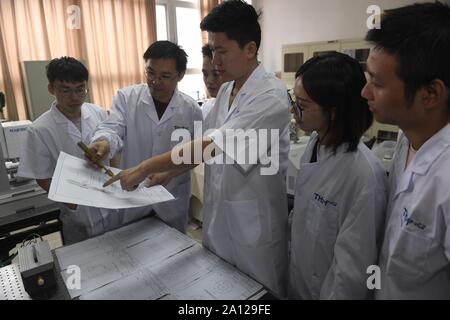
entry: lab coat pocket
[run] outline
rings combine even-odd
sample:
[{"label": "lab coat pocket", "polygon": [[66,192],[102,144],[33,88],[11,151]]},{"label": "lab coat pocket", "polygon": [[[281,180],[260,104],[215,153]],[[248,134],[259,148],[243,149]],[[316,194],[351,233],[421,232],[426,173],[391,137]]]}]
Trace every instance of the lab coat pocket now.
[{"label": "lab coat pocket", "polygon": [[315,200],[310,200],[309,210],[308,215],[308,222],[310,225],[312,231],[317,242],[323,246],[330,247],[334,246],[336,240],[338,229],[338,212],[336,207],[329,205],[324,206],[319,204],[317,204]]},{"label": "lab coat pocket", "polygon": [[261,215],[260,212],[257,199],[251,199],[253,200],[230,201],[224,200],[224,213],[227,217],[227,221],[231,236],[235,240],[240,244],[244,246],[254,247],[266,244],[271,240],[271,234],[269,224],[267,220],[268,218]]},{"label": "lab coat pocket", "polygon": [[408,285],[408,283],[417,283],[419,281],[423,280],[427,273],[426,270],[428,256],[432,243],[432,239],[419,235],[403,229],[401,233],[398,241],[389,260],[389,264],[387,266],[387,273],[392,275],[400,282],[404,283],[404,285]]},{"label": "lab coat pocket", "polygon": [[[313,243],[309,244],[314,247],[313,252],[314,276],[318,278],[317,284],[322,282],[334,257],[334,247],[338,232],[338,212],[337,208],[331,205],[323,205],[314,200],[310,200],[310,202],[307,223],[313,237]],[[315,288],[320,291],[320,287]]]}]

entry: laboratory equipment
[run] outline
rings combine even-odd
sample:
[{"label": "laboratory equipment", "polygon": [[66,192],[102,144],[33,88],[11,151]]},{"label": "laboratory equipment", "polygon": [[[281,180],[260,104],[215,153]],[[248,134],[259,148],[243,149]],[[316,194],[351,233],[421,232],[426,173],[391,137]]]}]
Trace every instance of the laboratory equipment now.
[{"label": "laboratory equipment", "polygon": [[18,253],[19,267],[25,290],[31,296],[44,293],[56,286],[56,280],[54,270],[54,262],[48,241],[33,241],[23,246],[18,249]]},{"label": "laboratory equipment", "polygon": [[17,264],[11,264],[0,269],[0,300],[30,300],[30,297],[24,288],[20,273],[19,268]]},{"label": "laboratory equipment", "polygon": [[2,123],[0,127],[0,139],[2,150],[0,153],[0,260],[9,256],[9,251],[13,248],[27,236],[32,233],[47,234],[61,230],[61,223],[57,220],[59,216],[59,209],[58,205],[47,198],[47,192],[38,185],[35,180],[29,179],[18,179],[16,175],[20,159],[20,153],[19,149],[25,128],[29,125],[29,121],[10,124]]}]

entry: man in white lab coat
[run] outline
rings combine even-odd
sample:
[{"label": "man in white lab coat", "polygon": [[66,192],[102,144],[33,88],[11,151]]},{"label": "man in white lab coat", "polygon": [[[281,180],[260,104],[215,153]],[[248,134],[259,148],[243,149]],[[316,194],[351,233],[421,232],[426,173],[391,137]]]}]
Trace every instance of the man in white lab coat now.
[{"label": "man in white lab coat", "polygon": [[[101,158],[120,152],[120,168],[127,168],[138,164],[146,159],[171,150],[177,142],[171,142],[171,135],[174,130],[181,128],[187,129],[193,137],[194,121],[202,121],[202,113],[196,102],[191,97],[177,90],[177,84],[184,77],[187,63],[187,54],[177,45],[168,41],[157,41],[150,46],[144,54],[147,83],[135,85],[121,89],[114,98],[111,114],[108,120],[101,124],[91,140],[91,147]],[[190,172],[171,180],[167,187],[177,200],[146,207],[134,208],[120,210],[122,218],[122,223],[127,223],[150,214],[154,210],[159,217],[167,223],[184,233],[187,223],[190,193]]]},{"label": "man in white lab coat", "polygon": [[387,221],[379,265],[381,270],[381,287],[376,293],[377,299],[450,299],[450,114],[450,6],[438,3],[424,3],[409,6],[390,11],[382,18],[381,29],[369,30],[366,39],[376,45],[366,62],[370,78],[362,93],[368,102],[378,122],[398,125],[403,132],[398,142],[390,175],[390,190],[387,213]]},{"label": "man in white lab coat", "polygon": [[[173,154],[180,155],[196,149],[205,151],[203,160],[207,159],[206,152],[212,145],[217,147],[213,156],[222,157],[226,154],[227,163],[206,165],[205,172],[205,195],[203,217],[203,244],[215,253],[261,283],[277,297],[285,296],[287,268],[287,221],[288,215],[285,177],[289,144],[288,130],[290,116],[287,92],[283,83],[267,72],[257,62],[257,52],[260,44],[261,34],[257,13],[254,8],[243,1],[229,0],[214,8],[202,21],[201,28],[209,32],[209,43],[214,53],[213,63],[217,66],[222,78],[226,83],[222,85],[213,108],[206,119],[206,129],[213,129],[210,134],[176,149]],[[219,146],[223,137],[234,139],[234,134],[229,132],[235,129],[256,130],[259,137],[259,144],[264,140],[260,134],[266,129],[272,140],[259,150],[258,163],[251,165],[251,161],[239,162],[233,155],[233,150]],[[196,164],[174,164],[170,152],[147,160],[138,166],[123,171],[107,183],[120,179],[123,189],[132,188],[135,184],[143,180],[148,174],[170,170],[174,176]],[[265,158],[260,155],[268,152],[279,157],[269,163],[277,169],[270,173],[264,170]]]},{"label": "man in white lab coat", "polygon": [[[91,137],[99,123],[107,118],[107,113],[96,105],[84,102],[87,94],[88,71],[82,63],[71,57],[63,57],[51,61],[47,67],[47,77],[49,81],[48,89],[51,94],[55,96],[55,100],[48,111],[41,115],[27,130],[21,153],[18,175],[23,177],[34,178],[41,187],[48,192],[59,155],[61,151],[83,159],[83,151],[76,145],[80,141],[89,143]],[[101,209],[71,204],[61,204],[61,212],[60,217],[63,227],[63,235],[65,244],[73,243],[118,227],[120,222],[118,212],[114,210]]]},{"label": "man in white lab coat", "polygon": [[210,98],[206,100],[202,107],[203,119],[206,119],[206,117],[213,107],[214,107],[215,99],[222,84],[222,79],[219,73],[215,67],[212,62],[213,56],[212,51],[208,44],[207,44],[202,47],[203,62],[202,69],[203,76],[203,80],[208,91]]}]

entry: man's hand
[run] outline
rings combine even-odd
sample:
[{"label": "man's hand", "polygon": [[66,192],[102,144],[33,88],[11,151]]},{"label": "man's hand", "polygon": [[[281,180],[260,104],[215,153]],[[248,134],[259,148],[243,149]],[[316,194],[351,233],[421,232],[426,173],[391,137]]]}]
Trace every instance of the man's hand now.
[{"label": "man's hand", "polygon": [[[88,146],[88,150],[89,148],[95,156],[96,155],[98,160],[102,161],[108,156],[109,152],[109,142],[106,140],[98,140]],[[92,159],[87,155],[85,153],[85,156],[89,162],[95,166],[97,166],[95,162],[96,159]]]},{"label": "man's hand", "polygon": [[156,185],[160,185],[165,186],[169,183],[172,178],[172,177],[169,172],[161,172],[163,173],[158,173],[150,175],[148,178],[148,183],[146,183],[146,187],[151,187]]},{"label": "man's hand", "polygon": [[139,166],[136,166],[131,168],[121,171],[103,184],[103,187],[107,187],[116,181],[120,180],[120,182],[122,189],[127,191],[131,191],[135,190],[142,181],[144,181],[147,176],[146,172]]}]

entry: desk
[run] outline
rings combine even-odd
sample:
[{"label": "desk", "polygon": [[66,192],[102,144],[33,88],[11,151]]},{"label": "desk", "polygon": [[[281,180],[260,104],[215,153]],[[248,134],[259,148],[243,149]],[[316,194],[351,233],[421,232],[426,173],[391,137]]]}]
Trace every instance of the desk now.
[{"label": "desk", "polygon": [[[155,217],[149,217],[127,226],[75,244],[56,249],[58,287],[56,292],[49,296],[50,299],[128,299],[146,300],[157,299],[171,300],[184,299],[224,299],[239,300],[260,298],[266,293],[263,286],[210,252],[192,239],[165,224]],[[81,275],[79,288],[66,288],[64,282],[73,275],[73,266],[78,267]]]}]

